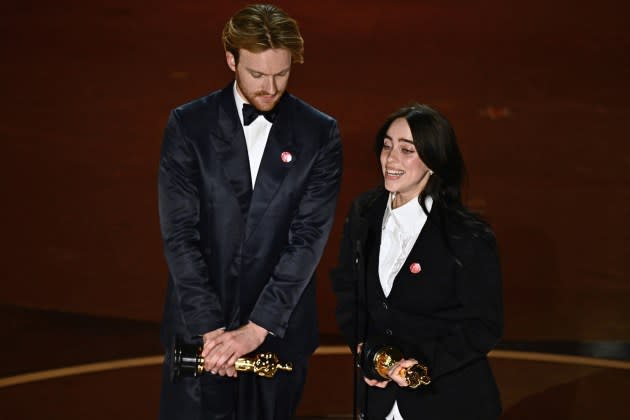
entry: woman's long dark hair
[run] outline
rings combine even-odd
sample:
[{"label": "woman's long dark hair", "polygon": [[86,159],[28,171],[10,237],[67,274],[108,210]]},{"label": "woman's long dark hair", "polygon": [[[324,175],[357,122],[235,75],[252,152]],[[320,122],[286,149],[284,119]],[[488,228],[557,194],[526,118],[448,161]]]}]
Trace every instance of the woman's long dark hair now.
[{"label": "woman's long dark hair", "polygon": [[423,210],[428,214],[425,204],[425,197],[430,196],[433,200],[433,206],[442,213],[442,224],[441,229],[449,247],[451,234],[447,232],[446,224],[452,224],[462,227],[473,235],[487,240],[494,245],[495,241],[494,234],[487,223],[479,216],[464,206],[461,196],[461,190],[466,174],[464,162],[457,141],[454,129],[448,120],[436,110],[424,104],[412,104],[412,105],[401,108],[389,116],[377,134],[375,148],[378,157],[380,156],[385,136],[392,122],[399,118],[404,118],[409,124],[417,153],[426,166],[433,171],[426,186],[419,196],[419,202]]}]

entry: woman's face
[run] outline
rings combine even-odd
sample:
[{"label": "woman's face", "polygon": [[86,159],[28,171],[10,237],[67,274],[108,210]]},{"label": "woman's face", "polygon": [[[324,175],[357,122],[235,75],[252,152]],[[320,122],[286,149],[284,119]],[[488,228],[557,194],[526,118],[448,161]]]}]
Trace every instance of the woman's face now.
[{"label": "woman's face", "polygon": [[388,129],[384,138],[380,158],[383,174],[385,187],[388,191],[397,193],[395,203],[398,207],[419,195],[426,185],[430,171],[420,158],[414,145],[410,127],[405,118],[399,118],[394,120]]}]

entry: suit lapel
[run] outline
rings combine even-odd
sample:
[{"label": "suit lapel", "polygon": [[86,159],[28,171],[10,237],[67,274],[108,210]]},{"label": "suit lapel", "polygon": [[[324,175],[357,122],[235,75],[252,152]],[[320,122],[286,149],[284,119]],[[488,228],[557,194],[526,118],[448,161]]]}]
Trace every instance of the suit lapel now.
[{"label": "suit lapel", "polygon": [[[300,149],[294,140],[293,121],[291,102],[289,95],[285,94],[278,105],[278,113],[266,143],[256,180],[246,225],[246,241],[259,224],[291,167],[299,163],[299,155]],[[286,151],[291,159],[281,158]]]},{"label": "suit lapel", "polygon": [[400,270],[396,275],[390,295],[390,298],[396,299],[397,294],[404,293],[404,281],[418,281],[418,279],[424,277],[422,271],[418,274],[411,274],[410,268],[412,263],[416,263],[420,264],[421,271],[428,264],[434,263],[430,257],[431,253],[435,251],[441,239],[439,228],[440,219],[439,210],[436,205],[434,205],[418,237],[404,263]]},{"label": "suit lapel", "polygon": [[217,129],[211,133],[211,142],[221,162],[226,177],[229,181],[237,198],[244,221],[247,219],[252,193],[251,179],[248,154],[243,130],[239,120],[233,95],[232,84],[222,90],[220,94]]}]

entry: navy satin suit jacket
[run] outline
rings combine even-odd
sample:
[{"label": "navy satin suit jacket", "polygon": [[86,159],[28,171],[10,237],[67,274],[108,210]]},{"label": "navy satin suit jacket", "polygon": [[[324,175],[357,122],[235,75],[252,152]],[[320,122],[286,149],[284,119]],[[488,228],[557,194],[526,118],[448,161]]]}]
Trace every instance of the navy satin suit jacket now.
[{"label": "navy satin suit jacket", "polygon": [[252,189],[246,144],[230,84],[226,88],[172,110],[165,132],[159,168],[159,202],[160,222],[169,276],[161,333],[164,346],[176,333],[189,342],[198,336],[221,327],[235,329],[251,320],[271,332],[258,351],[274,351],[281,360],[291,361],[310,355],[318,345],[314,273],[323,251],[333,221],[341,174],[341,143],[336,121],[288,93],[277,104],[278,112],[267,141],[255,185]]}]

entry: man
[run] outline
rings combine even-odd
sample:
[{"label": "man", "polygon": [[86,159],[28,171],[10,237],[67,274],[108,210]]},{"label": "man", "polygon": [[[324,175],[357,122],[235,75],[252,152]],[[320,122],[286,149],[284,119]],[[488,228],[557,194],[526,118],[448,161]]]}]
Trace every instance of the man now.
[{"label": "man", "polygon": [[[223,89],[172,110],[165,132],[159,168],[159,196],[160,222],[169,274],[161,337],[166,349],[160,411],[161,419],[288,419],[293,416],[304,385],[308,358],[318,345],[314,275],[333,221],[341,174],[341,144],[336,121],[286,92],[292,63],[303,63],[303,42],[296,22],[276,6],[259,4],[246,7],[237,13],[224,25],[223,38],[227,65],[235,73],[235,80]],[[207,372],[199,378],[184,378],[173,384],[169,379],[172,355],[169,350],[176,335],[187,344],[203,345],[204,368]],[[267,351],[275,353],[281,361],[293,363],[293,372],[279,372],[271,379],[248,373],[235,374],[234,363],[238,357]]]}]

